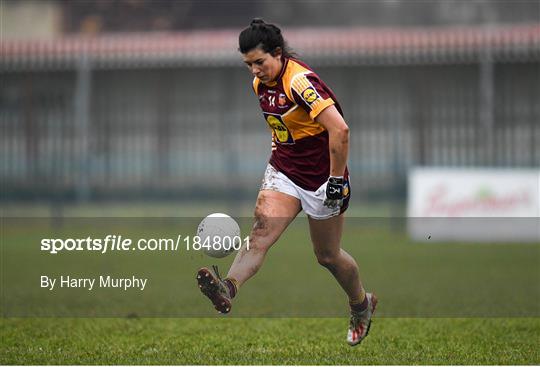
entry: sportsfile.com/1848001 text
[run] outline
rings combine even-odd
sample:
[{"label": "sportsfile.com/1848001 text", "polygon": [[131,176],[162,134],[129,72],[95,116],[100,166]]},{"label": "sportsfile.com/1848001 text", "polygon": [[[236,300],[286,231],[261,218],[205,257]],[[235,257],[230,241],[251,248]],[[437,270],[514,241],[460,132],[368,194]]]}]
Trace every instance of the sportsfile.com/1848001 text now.
[{"label": "sportsfile.com/1848001 text", "polygon": [[108,235],[102,238],[94,238],[89,236],[85,238],[45,238],[41,240],[40,246],[40,250],[51,254],[55,254],[65,251],[90,251],[104,254],[110,251],[179,251],[183,250],[190,251],[196,251],[213,248],[215,250],[223,249],[228,250],[232,248],[237,251],[244,245],[248,251],[250,247],[249,237],[242,238],[238,236],[231,237],[227,236],[222,237],[218,236],[203,238],[196,236],[184,236],[179,234],[176,238],[140,238],[135,241],[121,235]]}]

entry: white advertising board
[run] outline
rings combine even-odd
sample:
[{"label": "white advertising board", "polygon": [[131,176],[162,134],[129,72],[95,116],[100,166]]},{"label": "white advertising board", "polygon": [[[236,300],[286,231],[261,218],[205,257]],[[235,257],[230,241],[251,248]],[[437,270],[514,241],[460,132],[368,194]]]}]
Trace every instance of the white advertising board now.
[{"label": "white advertising board", "polygon": [[439,240],[516,242],[527,241],[540,241],[540,170],[512,169],[463,169],[441,168],[417,168],[409,171],[408,194],[408,227],[410,235],[417,240],[435,241]]}]

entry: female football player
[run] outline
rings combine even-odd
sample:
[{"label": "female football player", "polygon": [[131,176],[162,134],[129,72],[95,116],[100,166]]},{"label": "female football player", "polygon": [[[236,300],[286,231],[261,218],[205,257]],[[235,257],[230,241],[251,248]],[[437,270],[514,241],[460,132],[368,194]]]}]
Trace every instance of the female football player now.
[{"label": "female football player", "polygon": [[217,269],[202,268],[198,271],[197,278],[200,289],[212,302],[219,312],[226,313],[231,310],[231,300],[236,296],[239,288],[259,270],[267,252],[301,210],[307,214],[314,251],[319,263],[330,271],[348,296],[351,312],[347,341],[351,345],[359,344],[367,335],[377,300],[374,294],[366,293],[359,278],[358,266],[353,258],[340,247],[345,212],[348,206],[350,191],[347,165],[349,137],[349,128],[344,120],[341,108],[333,92],[309,66],[294,57],[289,50],[279,28],[260,19],[255,19],[239,34],[239,47],[244,63],[253,76],[253,89],[259,101],[264,117],[272,132],[272,152],[256,202],[254,223],[250,236],[250,249],[242,248],[238,253],[225,279],[220,278]]}]

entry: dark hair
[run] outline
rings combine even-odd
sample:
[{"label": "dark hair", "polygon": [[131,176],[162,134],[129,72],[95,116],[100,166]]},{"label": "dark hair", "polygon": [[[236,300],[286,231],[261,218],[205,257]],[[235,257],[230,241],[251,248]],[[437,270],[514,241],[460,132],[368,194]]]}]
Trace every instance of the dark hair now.
[{"label": "dark hair", "polygon": [[289,48],[281,33],[281,30],[273,24],[267,23],[262,18],[254,18],[251,22],[249,27],[245,28],[239,35],[239,51],[244,54],[258,47],[260,47],[264,52],[271,53],[274,57],[278,47],[280,48],[283,56],[290,57],[294,55]]}]

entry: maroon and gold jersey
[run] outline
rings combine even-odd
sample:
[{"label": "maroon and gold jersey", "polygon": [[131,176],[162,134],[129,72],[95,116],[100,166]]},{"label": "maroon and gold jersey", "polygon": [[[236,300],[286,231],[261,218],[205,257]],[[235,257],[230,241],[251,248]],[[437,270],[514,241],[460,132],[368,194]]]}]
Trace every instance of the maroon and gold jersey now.
[{"label": "maroon and gold jersey", "polygon": [[253,88],[259,100],[264,117],[272,132],[272,140],[275,145],[269,163],[303,189],[315,191],[328,179],[330,168],[330,162],[328,140],[328,133],[323,126],[314,119],[328,106],[334,105],[342,115],[342,111],[333,92],[307,65],[298,60],[290,58],[285,58],[283,68],[277,80],[269,84],[265,84],[255,77],[253,81]]}]

